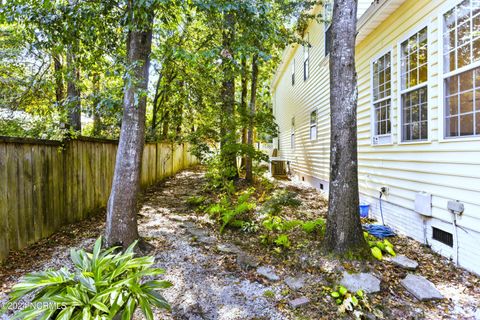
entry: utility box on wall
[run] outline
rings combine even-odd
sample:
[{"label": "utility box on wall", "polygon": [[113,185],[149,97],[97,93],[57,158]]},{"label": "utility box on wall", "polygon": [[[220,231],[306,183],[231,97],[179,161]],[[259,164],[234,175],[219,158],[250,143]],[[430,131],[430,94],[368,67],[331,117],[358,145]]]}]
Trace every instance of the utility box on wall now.
[{"label": "utility box on wall", "polygon": [[415,199],[415,212],[419,213],[421,215],[431,217],[432,215],[432,195],[428,193],[424,192],[420,192],[416,194]]}]

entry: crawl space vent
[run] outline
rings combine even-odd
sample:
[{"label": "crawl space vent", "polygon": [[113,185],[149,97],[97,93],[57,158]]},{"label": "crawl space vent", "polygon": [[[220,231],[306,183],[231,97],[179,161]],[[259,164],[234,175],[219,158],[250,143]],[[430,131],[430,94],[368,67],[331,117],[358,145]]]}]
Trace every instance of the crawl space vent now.
[{"label": "crawl space vent", "polygon": [[453,235],[450,233],[434,227],[432,227],[433,235],[433,239],[445,244],[451,247],[453,247]]}]

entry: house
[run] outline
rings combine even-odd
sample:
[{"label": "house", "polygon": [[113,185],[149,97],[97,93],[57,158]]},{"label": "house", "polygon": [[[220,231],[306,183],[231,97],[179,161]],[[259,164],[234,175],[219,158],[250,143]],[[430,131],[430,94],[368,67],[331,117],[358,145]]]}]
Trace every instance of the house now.
[{"label": "house", "polygon": [[[359,0],[358,5],[358,32],[356,46],[356,65],[358,76],[358,148],[360,197],[362,202],[370,204],[370,213],[381,222],[381,210],[385,223],[399,232],[431,246],[436,251],[467,269],[480,275],[480,0],[377,0],[373,2]],[[272,83],[272,95],[274,111],[279,128],[279,136],[274,142],[279,157],[286,160],[293,176],[328,192],[330,131],[329,102],[329,24],[312,21],[303,36],[310,42],[310,46],[294,45],[287,48]],[[324,7],[317,6],[314,11],[329,17],[332,5],[327,1]]]}]

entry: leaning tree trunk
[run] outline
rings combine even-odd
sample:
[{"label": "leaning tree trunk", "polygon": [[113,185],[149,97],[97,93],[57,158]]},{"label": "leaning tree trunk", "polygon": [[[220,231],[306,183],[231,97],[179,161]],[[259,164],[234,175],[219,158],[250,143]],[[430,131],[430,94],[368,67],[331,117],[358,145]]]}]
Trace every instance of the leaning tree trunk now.
[{"label": "leaning tree trunk", "polygon": [[335,0],[334,4],[332,24],[332,39],[330,57],[330,95],[331,117],[330,177],[329,198],[329,203],[326,232],[324,245],[326,250],[335,254],[347,257],[362,257],[367,253],[368,248],[364,239],[359,214],[358,166],[357,153],[357,85],[355,65],[355,49],[357,0]]},{"label": "leaning tree trunk", "polygon": [[55,92],[56,102],[59,106],[63,103],[64,97],[64,85],[63,76],[62,71],[63,73],[62,67],[61,56],[57,54],[53,55],[54,66],[55,78]]},{"label": "leaning tree trunk", "polygon": [[221,145],[221,156],[225,166],[229,170],[233,170],[231,178],[237,178],[238,176],[235,147],[236,142],[235,117],[234,113],[235,109],[235,78],[233,50],[232,48],[235,35],[235,21],[233,13],[229,12],[224,14],[224,27],[222,45],[223,45],[222,56],[222,65],[223,77],[221,97],[222,101],[222,112],[221,117],[222,121],[221,126]]},{"label": "leaning tree trunk", "polygon": [[[148,20],[144,23],[138,22],[142,15],[135,15],[131,13],[132,19],[131,23],[132,27],[128,34],[127,45],[128,65],[133,66],[130,75],[133,79],[126,80],[123,103],[124,110],[112,188],[107,207],[107,215],[106,238],[108,246],[118,245],[126,247],[139,237],[137,223],[137,200],[140,189],[140,174],[145,135],[145,121],[149,63],[149,57],[151,52],[153,13],[149,15]],[[130,10],[132,5],[130,1]]]},{"label": "leaning tree trunk", "polygon": [[247,155],[245,168],[246,172],[246,180],[251,182],[253,179],[253,171],[252,154],[251,154],[254,150],[253,142],[254,128],[254,118],[256,110],[256,96],[258,77],[258,56],[254,55],[252,59],[252,67],[251,90],[251,95],[249,109],[247,142],[249,149],[249,154]]}]

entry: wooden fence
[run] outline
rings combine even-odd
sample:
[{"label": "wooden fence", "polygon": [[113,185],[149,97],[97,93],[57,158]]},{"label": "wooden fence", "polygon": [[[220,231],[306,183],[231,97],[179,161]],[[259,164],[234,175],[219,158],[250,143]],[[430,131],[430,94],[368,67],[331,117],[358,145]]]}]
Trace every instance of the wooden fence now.
[{"label": "wooden fence", "polygon": [[[6,258],[10,250],[21,249],[53,233],[63,225],[82,220],[98,209],[105,207],[109,197],[114,170],[117,146],[117,141],[87,138],[83,137],[63,142],[57,141],[0,137],[0,261]],[[144,149],[141,176],[141,187],[146,187],[196,163],[196,159],[188,151],[186,146],[182,144],[177,145],[166,143],[147,143]]]}]

